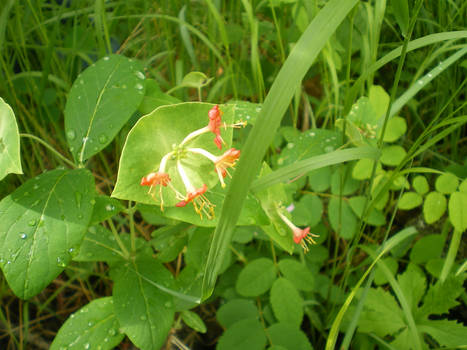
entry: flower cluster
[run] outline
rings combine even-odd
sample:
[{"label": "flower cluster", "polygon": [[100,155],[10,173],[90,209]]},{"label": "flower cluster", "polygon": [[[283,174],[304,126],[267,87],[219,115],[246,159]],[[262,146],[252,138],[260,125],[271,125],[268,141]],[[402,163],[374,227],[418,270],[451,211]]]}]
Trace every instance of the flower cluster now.
[{"label": "flower cluster", "polygon": [[[185,137],[180,144],[162,158],[157,172],[152,172],[148,174],[141,179],[140,185],[149,187],[149,192],[157,202],[155,195],[155,189],[159,186],[158,194],[162,211],[164,208],[164,202],[163,198],[162,187],[168,187],[173,191],[177,200],[176,207],[183,207],[192,202],[195,210],[202,218],[203,214],[209,219],[214,218],[214,206],[205,195],[208,188],[205,183],[199,188],[194,187],[181,162],[182,158],[191,153],[201,155],[213,163],[214,169],[217,173],[222,187],[225,187],[224,178],[229,175],[228,168],[233,168],[240,157],[240,151],[234,148],[230,148],[221,155],[217,156],[202,148],[192,148],[188,147],[189,143],[200,135],[211,132],[215,134],[214,141],[215,144],[220,151],[225,142],[222,138],[221,133],[221,127],[228,128],[237,128],[245,126],[247,122],[240,122],[233,124],[222,123],[222,112],[217,104],[208,111],[208,125],[192,132]],[[168,159],[175,160],[177,172],[185,187],[186,194],[185,195],[178,191],[173,185],[170,177],[166,170]]]}]

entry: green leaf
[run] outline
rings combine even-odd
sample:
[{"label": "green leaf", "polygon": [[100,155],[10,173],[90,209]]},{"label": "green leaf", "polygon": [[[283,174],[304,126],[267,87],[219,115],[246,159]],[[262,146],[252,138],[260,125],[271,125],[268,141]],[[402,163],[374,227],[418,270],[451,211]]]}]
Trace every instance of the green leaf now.
[{"label": "green leaf", "polygon": [[65,170],[56,170],[44,173],[28,181],[0,202],[0,259],[1,267],[12,290],[20,298],[27,299],[37,294],[60,273],[76,253],[83,238],[92,212],[92,200],[95,192],[93,178],[90,171],[83,169],[69,171]]},{"label": "green leaf", "polygon": [[178,99],[162,92],[159,86],[155,80],[151,79],[146,79],[146,91],[141,103],[138,108],[139,112],[143,114],[147,114],[153,111],[160,106],[174,104],[182,102]]},{"label": "green leaf", "polygon": [[[360,182],[355,179],[351,176],[351,166],[344,166],[343,171],[337,170],[333,172],[331,179],[331,193],[337,195],[341,195],[346,196],[351,194],[355,192],[360,186]],[[341,191],[341,181],[343,186]]]},{"label": "green leaf", "polygon": [[390,98],[386,91],[381,86],[377,85],[372,85],[369,90],[369,101],[373,110],[375,113],[373,120],[379,123],[384,117],[386,113],[387,109],[389,105]]},{"label": "green leaf", "polygon": [[321,220],[321,216],[323,212],[323,207],[321,199],[317,196],[310,194],[305,194],[295,206],[292,212],[292,220],[296,226],[309,226],[313,227],[317,225]]},{"label": "green leaf", "polygon": [[395,166],[399,165],[402,160],[403,160],[407,153],[404,148],[398,145],[394,145],[390,146],[387,146],[382,149],[382,152],[380,160],[384,165],[393,166]]},{"label": "green leaf", "polygon": [[[374,282],[377,285],[382,285],[388,283],[388,281],[384,273],[378,265],[375,269]],[[388,258],[381,259],[391,272],[394,276],[397,272],[398,266],[397,260],[391,257],[386,257]]]},{"label": "green leaf", "polygon": [[239,275],[236,284],[236,289],[239,294],[244,296],[251,297],[259,296],[270,289],[276,277],[275,267],[271,259],[265,258],[259,258],[248,263]]},{"label": "green leaf", "polygon": [[[335,231],[339,233],[342,238],[348,239],[352,238],[356,231],[357,227],[357,219],[351,208],[347,202],[343,200],[341,204],[339,198],[332,197],[329,202],[328,209],[328,214],[331,226]],[[342,211],[340,215],[340,206],[342,206]]]},{"label": "green leaf", "polygon": [[423,237],[415,243],[410,253],[410,260],[415,263],[425,263],[430,260],[440,257],[443,250],[444,244],[444,237],[439,234],[431,234]]},{"label": "green leaf", "polygon": [[402,210],[410,210],[415,208],[421,205],[423,201],[423,197],[418,193],[416,192],[404,192],[398,203],[398,208]]},{"label": "green leaf", "polygon": [[411,310],[413,314],[418,307],[421,300],[426,290],[426,279],[424,274],[422,270],[417,266],[413,264],[409,264],[406,270],[401,274],[397,275],[397,280]]},{"label": "green leaf", "polygon": [[[155,205],[160,203],[158,194],[159,188],[154,194],[154,198],[148,191],[148,187],[139,185],[142,177],[159,169],[159,165],[163,157],[168,153],[173,151],[173,145],[179,145],[186,136],[192,132],[208,125],[208,112],[213,106],[212,104],[200,103],[183,103],[174,105],[162,106],[139,120],[129,133],[122,152],[117,180],[112,196],[121,199],[131,200],[142,203]],[[194,188],[200,188],[204,183],[211,189],[219,181],[212,162],[199,155],[187,151],[187,156],[181,158],[181,163]],[[202,135],[188,143],[188,148],[203,148],[215,155],[221,153],[213,142],[214,134],[210,132]],[[166,171],[171,179],[171,185],[184,195],[187,191],[180,177],[175,160],[168,160]],[[174,206],[179,202],[170,186],[162,187],[163,200],[166,207]],[[234,106],[219,106],[223,112],[222,121],[230,125],[234,119]],[[232,128],[222,129],[222,138],[227,143],[226,150],[230,147],[232,136]]]},{"label": "green leaf", "polygon": [[[278,264],[280,272],[284,275],[284,277],[288,280],[293,284],[296,289],[303,291],[310,291],[314,289],[315,285],[314,276],[305,264],[299,262],[293,259],[281,259]],[[312,254],[313,252],[309,253]]]},{"label": "green leaf", "polygon": [[216,316],[218,321],[224,328],[228,328],[237,322],[246,319],[259,319],[259,315],[258,310],[252,300],[240,299],[233,299],[220,307],[217,312]]},{"label": "green leaf", "polygon": [[329,167],[325,167],[311,171],[308,175],[308,181],[310,186],[313,191],[318,192],[325,192],[329,188],[331,184],[331,180],[332,172],[331,167],[327,166]]},{"label": "green leaf", "polygon": [[[111,231],[100,225],[95,226],[89,226],[79,250],[79,253],[72,259],[75,261],[87,262],[100,261],[104,261],[110,263],[124,260],[124,257],[119,246],[116,241]],[[122,241],[126,241],[125,244],[128,249],[129,245],[129,235],[120,235]]]},{"label": "green leaf", "polygon": [[[367,201],[366,197],[362,196],[356,196],[350,198],[348,202],[353,211],[357,217],[362,218]],[[385,217],[383,213],[375,208],[372,208],[370,212],[366,214],[363,218],[364,221],[371,225],[376,226],[381,226],[385,224]]]},{"label": "green leaf", "polygon": [[415,191],[421,195],[422,195],[426,194],[429,190],[429,186],[428,181],[427,181],[425,176],[421,175],[414,177],[412,184]]},{"label": "green leaf", "polygon": [[439,192],[445,194],[450,194],[456,191],[456,190],[459,183],[458,177],[453,174],[449,173],[444,173],[437,178],[435,184],[435,189]]},{"label": "green leaf", "polygon": [[400,138],[406,133],[407,129],[407,124],[404,118],[398,117],[399,116],[395,116],[388,120],[387,126],[383,140],[385,142],[391,143],[396,141]]},{"label": "green leaf", "polygon": [[121,202],[113,198],[103,195],[99,195],[94,198],[95,202],[90,222],[90,226],[91,225],[97,224],[111,218],[112,217],[124,210],[124,208]]},{"label": "green leaf", "polygon": [[284,278],[278,278],[273,285],[270,292],[270,302],[275,315],[279,322],[283,322],[289,324],[299,327],[303,319],[303,300],[297,290],[291,282]]},{"label": "green leaf", "polygon": [[190,72],[186,75],[184,77],[180,85],[181,86],[186,87],[197,88],[201,88],[208,85],[213,79],[214,78],[210,78],[203,73],[194,71],[195,72]]},{"label": "green leaf", "polygon": [[336,120],[336,126],[342,130],[344,127],[344,122],[346,122],[346,134],[354,145],[360,145],[365,144],[369,141],[373,141],[376,137],[376,133],[380,125],[378,117],[368,97],[363,96],[359,98],[355,104],[352,107],[346,119],[340,119]]},{"label": "green leaf", "polygon": [[123,340],[124,336],[119,330],[119,324],[114,312],[113,297],[106,297],[98,299],[92,301],[70,316],[67,320],[61,327],[58,332],[51,345],[50,350],[55,350],[68,349],[72,350],[77,349],[94,349],[111,350]]},{"label": "green leaf", "polygon": [[0,97],[0,181],[9,173],[22,174],[22,169],[20,157],[20,139],[14,113],[10,106]]},{"label": "green leaf", "polygon": [[229,101],[228,104],[234,104],[235,110],[236,120],[246,121],[248,124],[255,125],[257,119],[261,111],[262,105],[257,103],[254,103],[246,101]]},{"label": "green leaf", "polygon": [[136,110],[143,99],[145,87],[145,77],[140,63],[119,55],[111,55],[101,59],[78,76],[69,93],[65,109],[65,129],[70,150],[75,160],[81,163],[100,151],[108,145]]},{"label": "green leaf", "polygon": [[115,313],[123,331],[137,347],[143,350],[159,349],[164,343],[174,320],[174,306],[172,296],[165,292],[173,283],[172,275],[157,261],[150,256],[141,255],[137,259],[114,267],[111,276],[114,281],[113,294]]},{"label": "green leaf", "polygon": [[279,347],[284,348],[288,350],[314,350],[310,343],[306,335],[301,330],[294,326],[286,323],[277,323],[270,326],[267,330],[268,336],[274,348]]},{"label": "green leaf", "polygon": [[433,314],[438,315],[446,313],[452,308],[460,304],[456,300],[464,291],[463,285],[464,277],[460,276],[449,276],[443,283],[439,281],[435,284],[430,286],[427,293],[424,298],[422,306],[419,311],[420,319],[427,318],[428,316]]},{"label": "green leaf", "polygon": [[396,19],[396,21],[401,31],[401,32],[404,37],[406,36],[409,24],[409,10],[408,1],[404,0],[393,0],[391,3],[393,12]]},{"label": "green leaf", "polygon": [[441,193],[437,192],[430,192],[426,197],[424,202],[423,209],[424,218],[427,223],[431,224],[437,221],[442,217],[446,210],[447,204],[446,198]]},{"label": "green leaf", "polygon": [[151,245],[158,251],[159,251],[157,255],[158,260],[164,263],[169,262],[175,260],[180,253],[186,245],[188,239],[187,226],[183,223],[178,225],[172,226],[165,226],[152,232],[151,236],[154,237],[151,241]]},{"label": "green leaf", "polygon": [[395,299],[390,293],[380,288],[375,289],[371,288],[368,292],[364,308],[359,321],[359,331],[367,333],[373,332],[379,336],[383,337],[396,332],[402,328],[407,327],[404,318],[402,311]]},{"label": "green leaf", "polygon": [[200,333],[206,333],[207,329],[205,324],[203,320],[199,317],[199,315],[194,312],[186,310],[181,312],[181,315],[182,319],[185,323],[185,324],[194,330]]},{"label": "green leaf", "polygon": [[461,192],[455,192],[451,194],[449,201],[449,217],[451,222],[457,231],[464,232],[467,228],[467,193]]},{"label": "green leaf", "polygon": [[[361,159],[356,162],[356,163],[352,171],[352,175],[354,179],[361,180],[369,179],[371,177],[374,160],[370,159]],[[376,172],[375,173],[377,174],[382,172],[382,167],[380,162],[377,162],[376,168]]]},{"label": "green leaf", "polygon": [[265,347],[267,340],[264,329],[260,322],[255,319],[244,319],[234,324],[225,331],[220,338],[216,348],[216,350],[236,350],[240,349],[249,350],[261,350]]},{"label": "green leaf", "polygon": [[463,180],[459,186],[459,191],[463,193],[467,193],[467,178]]},{"label": "green leaf", "polygon": [[427,320],[420,324],[418,328],[422,333],[427,333],[437,341],[439,345],[443,346],[452,347],[460,347],[464,348],[467,344],[467,327],[461,323],[457,323],[456,321],[446,320]]}]

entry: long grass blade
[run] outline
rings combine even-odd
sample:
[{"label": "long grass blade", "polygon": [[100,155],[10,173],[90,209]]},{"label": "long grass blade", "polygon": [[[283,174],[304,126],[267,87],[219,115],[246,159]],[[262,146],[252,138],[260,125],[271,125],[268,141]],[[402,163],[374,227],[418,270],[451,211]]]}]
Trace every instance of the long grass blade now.
[{"label": "long grass blade", "polygon": [[212,293],[223,258],[227,250],[244,201],[252,181],[259,171],[263,157],[272,141],[275,133],[297,87],[327,41],[352,8],[357,4],[359,0],[330,0],[311,22],[294,47],[277,76],[266,98],[256,124],[251,131],[247,140],[237,169],[234,175],[222,209],[220,219],[211,244],[204,273],[202,293],[203,299],[209,297]]}]

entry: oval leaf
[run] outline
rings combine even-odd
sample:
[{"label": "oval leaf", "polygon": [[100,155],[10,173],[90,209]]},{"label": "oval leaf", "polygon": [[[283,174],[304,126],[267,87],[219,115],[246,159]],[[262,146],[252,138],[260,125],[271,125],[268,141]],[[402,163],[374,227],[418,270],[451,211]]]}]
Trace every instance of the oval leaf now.
[{"label": "oval leaf", "polygon": [[450,196],[449,205],[449,217],[451,222],[457,231],[464,232],[467,228],[467,193],[459,192],[455,192]]},{"label": "oval leaf", "polygon": [[81,163],[100,151],[108,145],[127,121],[137,109],[143,99],[145,87],[145,77],[140,63],[120,55],[111,55],[103,58],[87,69],[77,77],[69,93],[65,109],[65,129],[70,150],[75,160]]},{"label": "oval leaf", "polygon": [[459,183],[458,179],[454,174],[450,173],[444,173],[437,178],[435,183],[435,187],[437,191],[444,194],[448,194],[452,193],[456,190]]},{"label": "oval leaf", "polygon": [[236,283],[236,288],[238,293],[244,296],[258,296],[270,289],[276,277],[274,264],[269,258],[259,258],[248,263],[244,269],[240,273]]},{"label": "oval leaf", "polygon": [[425,220],[428,224],[432,224],[441,218],[441,216],[446,212],[447,203],[446,199],[444,195],[438,192],[431,192],[426,196],[423,208],[423,212]]},{"label": "oval leaf", "polygon": [[271,303],[274,314],[279,321],[299,327],[303,318],[303,300],[298,292],[291,282],[284,278],[279,278],[274,283],[271,289],[270,296]]},{"label": "oval leaf", "polygon": [[20,158],[20,142],[18,129],[13,111],[9,105],[0,98],[0,181],[8,174],[11,173],[22,174],[22,170]]},{"label": "oval leaf", "polygon": [[113,300],[111,296],[94,300],[70,316],[66,322],[62,325],[49,350],[58,350],[67,349],[71,350],[78,349],[97,349],[108,350],[112,349],[120,343],[125,336],[119,332],[119,324],[114,312]]},{"label": "oval leaf", "polygon": [[160,349],[166,339],[174,318],[174,305],[172,296],[164,292],[161,288],[165,289],[173,283],[171,274],[158,262],[149,256],[139,256],[135,261],[118,266],[113,270],[111,275],[114,281],[113,293],[115,312],[123,330],[135,345],[143,350]]},{"label": "oval leaf", "polygon": [[423,201],[422,197],[419,193],[415,192],[405,192],[400,199],[398,204],[398,208],[404,210],[410,210],[415,208],[421,205]]},{"label": "oval leaf", "polygon": [[4,198],[0,203],[0,256],[0,263],[6,278],[11,288],[18,297],[25,299],[32,297],[38,293],[63,270],[79,248],[92,213],[92,201],[95,192],[93,178],[90,172],[84,169],[71,170],[55,170],[40,175],[28,181],[10,195]]},{"label": "oval leaf", "polygon": [[233,326],[226,330],[219,340],[216,350],[236,350],[240,349],[245,350],[263,350],[267,342],[266,334],[262,325],[257,319],[245,319],[234,324]]}]

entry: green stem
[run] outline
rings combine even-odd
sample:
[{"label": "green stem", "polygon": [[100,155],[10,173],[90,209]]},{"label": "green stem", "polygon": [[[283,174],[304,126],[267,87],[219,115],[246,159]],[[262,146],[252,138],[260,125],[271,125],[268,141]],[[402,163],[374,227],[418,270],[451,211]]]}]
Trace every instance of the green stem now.
[{"label": "green stem", "polygon": [[107,222],[110,228],[112,233],[114,236],[117,243],[122,251],[123,254],[126,260],[130,255],[126,247],[120,238],[119,234],[118,233],[112,220],[108,219]]},{"label": "green stem", "polygon": [[462,232],[458,230],[454,230],[454,231],[449,248],[440,276],[440,280],[442,284],[445,280],[446,280],[447,276],[451,269],[458,251],[462,235]]},{"label": "green stem", "polygon": [[68,159],[56,150],[50,145],[46,142],[37,136],[25,133],[19,133],[20,137],[29,138],[34,140],[41,144],[45,147],[61,160],[68,165],[73,168],[77,167],[73,162]]},{"label": "green stem", "polygon": [[131,246],[131,252],[134,253],[136,252],[136,236],[134,220],[134,209],[133,209],[131,201],[129,201],[128,206],[128,211],[127,211],[129,215],[130,236]]}]

